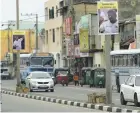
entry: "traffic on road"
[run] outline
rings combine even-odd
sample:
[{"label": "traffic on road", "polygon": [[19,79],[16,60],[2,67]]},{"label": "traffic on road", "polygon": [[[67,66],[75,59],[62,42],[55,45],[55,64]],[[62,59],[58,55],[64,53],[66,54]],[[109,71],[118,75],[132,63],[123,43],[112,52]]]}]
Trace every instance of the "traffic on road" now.
[{"label": "traffic on road", "polygon": [[[95,92],[104,93],[105,93],[105,89],[103,88],[91,88],[88,86],[84,86],[84,87],[72,85],[67,86],[63,87],[63,86],[59,84],[55,86],[54,87],[54,92],[45,92],[39,91],[29,92],[29,93],[34,95],[50,97],[55,98],[74,101],[83,102],[87,102],[88,99],[87,94],[90,94]],[[112,98],[113,104],[111,105],[116,106],[122,108],[132,109],[135,110],[139,110],[139,107],[134,107],[136,106],[132,103],[129,103],[129,101],[127,105],[121,105],[120,100],[120,95],[117,91],[113,91],[112,96]],[[7,89],[13,91],[15,91],[16,81],[17,80],[3,80],[2,83],[2,87],[3,89]]]}]

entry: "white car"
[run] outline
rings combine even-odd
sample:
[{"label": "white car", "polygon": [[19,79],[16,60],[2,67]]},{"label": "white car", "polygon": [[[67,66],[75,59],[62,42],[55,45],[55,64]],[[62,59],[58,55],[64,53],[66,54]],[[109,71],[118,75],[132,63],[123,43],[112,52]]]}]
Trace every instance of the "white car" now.
[{"label": "white car", "polygon": [[27,76],[25,80],[26,86],[27,87],[31,90],[29,91],[32,92],[34,90],[42,90],[47,91],[51,90],[49,91],[54,92],[54,82],[51,76],[48,72],[34,71],[36,72],[32,72],[28,75],[30,76]]},{"label": "white car", "polygon": [[135,104],[135,106],[140,106],[140,75],[132,75],[127,79],[126,79],[125,83],[121,85],[120,96],[120,100],[122,105],[126,105],[128,103],[126,102],[131,102]]}]

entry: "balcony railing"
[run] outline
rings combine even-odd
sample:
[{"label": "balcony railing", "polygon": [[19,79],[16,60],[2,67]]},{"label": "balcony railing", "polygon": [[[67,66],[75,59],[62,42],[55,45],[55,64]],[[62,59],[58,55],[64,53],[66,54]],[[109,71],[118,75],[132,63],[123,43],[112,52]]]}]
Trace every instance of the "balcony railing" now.
[{"label": "balcony railing", "polygon": [[73,0],[73,4],[86,3],[98,3],[96,2],[101,0],[99,0]]}]

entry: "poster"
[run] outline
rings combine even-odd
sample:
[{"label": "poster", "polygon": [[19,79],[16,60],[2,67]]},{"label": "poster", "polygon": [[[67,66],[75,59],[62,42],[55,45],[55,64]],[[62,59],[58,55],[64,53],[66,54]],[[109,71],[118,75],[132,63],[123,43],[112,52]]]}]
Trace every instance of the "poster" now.
[{"label": "poster", "polygon": [[13,34],[13,46],[12,44],[13,50],[24,50],[25,48],[25,31],[16,30],[18,31],[14,31]]},{"label": "poster", "polygon": [[111,1],[107,2],[98,2],[97,6],[98,18],[98,34],[101,35],[110,35],[117,34],[119,33],[119,29],[118,14],[118,2],[114,1],[111,2]]},{"label": "poster", "polygon": [[80,52],[88,52],[89,50],[89,40],[88,33],[88,29],[80,29],[79,40],[80,38]]},{"label": "poster", "polygon": [[137,41],[136,46],[138,48],[140,48],[140,15],[136,15],[136,43]]}]

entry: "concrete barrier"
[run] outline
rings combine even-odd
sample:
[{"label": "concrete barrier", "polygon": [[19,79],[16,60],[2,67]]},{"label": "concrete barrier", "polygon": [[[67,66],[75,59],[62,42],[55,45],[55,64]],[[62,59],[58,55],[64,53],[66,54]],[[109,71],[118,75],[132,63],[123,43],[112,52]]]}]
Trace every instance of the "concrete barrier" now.
[{"label": "concrete barrier", "polygon": [[88,103],[93,103],[91,104],[99,103],[97,104],[102,103],[106,103],[106,98],[105,94],[102,94],[95,93],[91,94],[88,94]]}]

